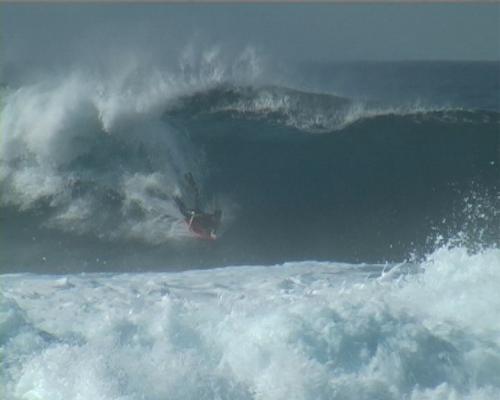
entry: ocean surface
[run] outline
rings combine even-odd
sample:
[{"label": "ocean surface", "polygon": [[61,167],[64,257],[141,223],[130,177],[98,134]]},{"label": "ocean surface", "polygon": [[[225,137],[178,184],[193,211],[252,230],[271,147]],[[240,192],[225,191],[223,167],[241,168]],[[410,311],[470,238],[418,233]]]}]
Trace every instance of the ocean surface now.
[{"label": "ocean surface", "polygon": [[[30,75],[28,80],[7,69],[2,76],[0,179],[0,324],[1,390],[6,400],[135,399],[389,399],[499,399],[500,391],[500,62],[309,63],[271,70],[250,49],[232,58],[212,50],[186,53],[168,65],[131,65],[117,71],[83,68]],[[222,228],[216,242],[193,239],[172,199],[176,193],[188,197],[182,176],[191,171],[200,187],[205,210],[223,210]]]}]

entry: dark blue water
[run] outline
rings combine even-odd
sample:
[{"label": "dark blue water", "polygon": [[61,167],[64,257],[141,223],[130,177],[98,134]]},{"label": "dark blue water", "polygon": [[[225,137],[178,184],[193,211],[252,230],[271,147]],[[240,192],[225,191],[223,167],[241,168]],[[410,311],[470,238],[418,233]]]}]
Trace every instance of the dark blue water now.
[{"label": "dark blue water", "polygon": [[[7,90],[2,122],[6,138],[3,144],[1,190],[4,251],[0,255],[1,272],[18,271],[162,270],[245,264],[264,264],[315,259],[357,262],[397,261],[430,251],[436,242],[457,239],[472,248],[499,245],[500,123],[500,63],[406,63],[309,64],[303,66],[278,83],[215,79],[186,83],[183,76],[174,76],[178,86],[165,88],[165,81],[154,82],[154,77],[130,77],[120,90],[114,91],[104,82],[93,85],[80,76]],[[201,242],[189,236],[171,198],[175,192],[183,192],[182,175],[191,170],[200,184],[205,209],[223,208],[223,230],[217,242]]]}]

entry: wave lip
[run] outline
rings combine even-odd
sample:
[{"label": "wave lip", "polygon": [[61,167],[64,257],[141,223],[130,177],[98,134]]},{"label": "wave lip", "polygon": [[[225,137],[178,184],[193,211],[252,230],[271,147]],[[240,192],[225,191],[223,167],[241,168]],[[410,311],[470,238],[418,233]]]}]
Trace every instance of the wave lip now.
[{"label": "wave lip", "polygon": [[275,86],[238,86],[225,84],[217,86],[207,90],[193,93],[187,96],[182,96],[167,108],[166,115],[202,118],[206,116],[218,116],[222,118],[242,118],[263,120],[277,124],[282,124],[299,129],[315,132],[322,132],[335,129],[340,126],[352,102],[348,99],[328,94],[310,93],[285,87]]},{"label": "wave lip", "polygon": [[444,107],[430,107],[417,103],[398,107],[379,105],[375,102],[366,102],[337,96],[332,94],[308,92],[281,86],[239,86],[227,84],[218,85],[172,99],[165,112],[166,116],[189,119],[240,119],[257,120],[272,124],[286,126],[310,133],[324,133],[341,130],[353,124],[376,118],[406,118],[416,123],[424,123],[475,124],[500,122],[500,112]]}]

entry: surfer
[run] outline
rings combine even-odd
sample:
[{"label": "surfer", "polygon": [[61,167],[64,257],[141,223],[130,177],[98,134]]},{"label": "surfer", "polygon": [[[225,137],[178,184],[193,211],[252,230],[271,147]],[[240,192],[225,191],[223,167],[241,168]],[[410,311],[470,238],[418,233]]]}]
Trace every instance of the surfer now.
[{"label": "surfer", "polygon": [[186,173],[185,178],[188,188],[194,193],[194,204],[193,208],[187,207],[184,201],[178,196],[174,196],[174,199],[179,210],[185,219],[189,229],[200,238],[213,240],[217,238],[216,234],[221,222],[222,212],[219,208],[212,213],[205,212],[201,209],[200,202],[200,194],[197,186],[191,173]]}]

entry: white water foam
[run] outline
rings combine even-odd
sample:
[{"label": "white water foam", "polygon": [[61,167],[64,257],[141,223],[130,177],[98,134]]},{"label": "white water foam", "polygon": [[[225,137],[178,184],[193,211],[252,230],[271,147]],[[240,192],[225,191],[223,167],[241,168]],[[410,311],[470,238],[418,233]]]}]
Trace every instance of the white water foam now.
[{"label": "white water foam", "polygon": [[[165,70],[158,66],[146,67],[138,61],[125,63],[107,76],[94,71],[74,70],[63,76],[45,78],[37,83],[3,91],[3,100],[0,121],[0,205],[14,206],[22,211],[31,210],[43,205],[52,209],[52,216],[47,222],[47,226],[84,233],[98,233],[102,238],[127,237],[153,243],[160,243],[179,234],[179,222],[182,218],[174,206],[171,196],[177,190],[183,174],[189,170],[201,180],[204,168],[202,157],[194,151],[188,138],[163,120],[163,114],[169,102],[184,94],[206,89],[223,81],[239,79],[246,82],[256,78],[260,72],[259,58],[250,47],[239,54],[227,56],[223,49],[216,47],[198,51],[189,46],[179,57],[179,64]],[[103,192],[116,199],[124,199],[121,209],[103,204]],[[104,221],[109,220],[108,227],[92,218],[97,212]]]},{"label": "white water foam", "polygon": [[0,331],[3,372],[2,391],[8,399],[274,399],[497,399],[500,395],[500,250],[494,248],[471,256],[462,248],[442,248],[417,265],[385,266],[306,262],[270,267],[245,267],[158,274],[102,274],[61,276],[3,275]]}]

